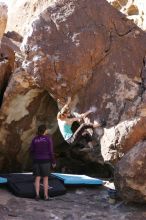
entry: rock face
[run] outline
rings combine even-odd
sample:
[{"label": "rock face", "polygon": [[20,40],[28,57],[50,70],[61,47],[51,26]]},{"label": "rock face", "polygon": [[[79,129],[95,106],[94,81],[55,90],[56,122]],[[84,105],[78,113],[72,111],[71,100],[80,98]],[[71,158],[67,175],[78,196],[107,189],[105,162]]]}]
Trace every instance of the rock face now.
[{"label": "rock face", "polygon": [[[54,103],[46,92],[36,87],[36,86],[30,76],[22,69],[17,69],[14,73],[5,92],[4,97],[3,103],[1,109],[1,116],[0,120],[1,126],[0,130],[1,130],[0,134],[1,148],[1,157],[4,160],[1,160],[1,170],[19,170],[28,167],[28,150],[31,140],[32,136],[36,133],[36,129],[39,123],[48,123],[48,127],[53,131],[53,119],[57,117],[55,113],[56,109],[53,106]],[[8,147],[7,152],[5,148],[6,144]],[[49,117],[45,116],[49,113]],[[22,165],[22,161],[24,162]]]},{"label": "rock face", "polygon": [[135,23],[136,24],[145,31],[146,31],[146,3],[145,1],[137,0],[107,0],[111,5],[126,15],[128,19],[130,19],[134,21]]},{"label": "rock face", "polygon": [[[53,4],[39,16],[37,20],[33,22],[31,32],[25,36],[22,47],[27,55],[26,59],[23,65],[27,72],[31,73],[38,84],[51,93],[54,98],[63,98],[69,94],[73,95],[77,94],[80,101],[80,108],[85,109],[93,105],[98,109],[98,114],[103,116],[107,119],[109,126],[115,125],[120,121],[128,119],[134,116],[141,98],[140,91],[142,83],[141,74],[143,66],[143,61],[145,54],[145,34],[132,23],[116,11],[103,1],[92,1],[87,10],[88,1],[81,1],[77,5],[75,1],[62,1]],[[101,15],[101,11],[105,11],[111,14],[107,16]],[[86,90],[86,100],[82,98]],[[77,16],[80,16],[80,23],[77,22]],[[93,104],[90,98],[92,94],[93,100]],[[89,15],[92,10],[92,16]],[[49,44],[44,43],[49,41]],[[131,103],[133,107],[131,110]],[[96,96],[96,102],[94,100]]]},{"label": "rock face", "polygon": [[146,155],[146,141],[137,144],[123,157],[117,165],[116,171],[115,174],[115,182],[117,186],[117,188],[122,198],[128,201],[141,202],[146,202],[146,194],[145,181],[146,175],[145,171],[146,167],[146,159],[145,161]]},{"label": "rock face", "polygon": [[1,2],[0,5],[0,43],[1,41],[6,28],[7,22],[7,14],[8,10],[6,4],[5,4]]},{"label": "rock face", "polygon": [[146,130],[145,121],[145,117],[139,118],[141,117],[138,117],[133,120],[127,120],[120,123],[114,127],[108,129],[104,129],[104,134],[102,138],[101,139],[101,149],[104,160],[109,162],[109,161],[115,164],[118,160],[123,157],[123,155],[129,151],[135,144],[139,142],[139,140],[144,140],[145,138],[145,128]]},{"label": "rock face", "polygon": [[11,75],[13,70],[14,70],[15,55],[13,50],[9,45],[1,44],[0,51],[1,56],[0,57],[0,95],[1,93],[0,100],[0,105],[2,104],[3,100],[3,98],[4,92],[7,86]]},{"label": "rock face", "polygon": [[[54,142],[57,150],[57,145],[64,140],[58,138],[56,116],[58,110],[57,105],[60,107],[56,100],[60,99],[63,104],[68,96],[72,97],[72,106],[76,111],[83,112],[93,107],[97,110],[95,114],[91,116],[90,121],[104,119],[108,123],[105,129],[96,129],[95,134],[100,142],[102,155],[105,161],[115,163],[129,151],[138,143],[144,139],[146,135],[145,121],[146,111],[146,100],[145,96],[146,82],[146,34],[124,15],[113,8],[107,1],[101,0],[83,0],[39,1],[35,0],[31,1],[19,1],[13,1],[16,10],[15,13],[10,10],[8,25],[7,29],[10,33],[6,35],[10,37],[12,33],[16,33],[15,38],[13,35],[13,41],[22,41],[21,47],[21,51],[17,51],[17,57],[18,61],[16,67],[11,69],[11,77],[7,82],[8,85],[3,89],[2,102],[0,113],[0,151],[1,155],[0,164],[0,169],[19,170],[25,169],[29,167],[28,156],[28,149],[31,139],[35,134],[37,125],[46,121],[51,132],[54,136]],[[73,158],[82,160],[83,164],[90,162],[97,164],[101,161],[101,157],[99,157],[98,150],[93,153],[81,154],[78,152],[66,153],[66,148],[59,156],[64,153],[69,160]],[[138,13],[138,8],[130,7],[128,14]],[[121,6],[129,3],[126,1],[119,1]],[[5,73],[2,76],[1,84],[3,84]]]},{"label": "rock face", "polygon": [[[144,93],[143,86],[144,81],[141,73],[144,67],[146,35],[136,26],[123,15],[114,10],[104,1],[92,1],[92,3],[87,1],[80,1],[79,3],[69,1],[61,1],[53,3],[37,17],[39,18],[33,22],[30,32],[25,35],[22,45],[22,49],[26,55],[26,59],[22,65],[26,72],[30,73],[34,78],[35,82],[41,87],[45,88],[52,96],[55,100],[59,99],[63,99],[69,95],[76,96],[76,109],[80,111],[86,111],[91,105],[97,109],[97,113],[93,119],[104,118],[107,122],[107,128],[101,140],[102,153],[105,148],[108,153],[112,145],[115,151],[117,156],[106,160],[112,161],[119,159],[119,155],[123,155],[132,145],[128,146],[126,141],[131,135],[131,131],[134,127],[137,121],[141,120],[141,115],[145,116],[144,112],[145,106],[142,97]],[[105,141],[108,131],[110,134],[110,128],[115,135],[115,140]],[[80,23],[76,22],[79,17]],[[129,131],[124,132],[127,127]],[[106,15],[102,13],[105,11]],[[104,153],[103,156],[106,161]],[[86,93],[86,99],[84,98]]]},{"label": "rock face", "polygon": [[[27,33],[29,32],[31,24],[33,21],[33,20],[37,19],[37,17],[42,11],[46,9],[52,0],[40,0],[42,1],[34,0],[29,1],[27,0],[22,0],[21,2],[18,0],[11,0],[9,3],[9,17],[7,26],[7,30],[10,31],[10,32],[15,30],[19,35],[23,36]],[[14,9],[15,7],[15,11]]]}]

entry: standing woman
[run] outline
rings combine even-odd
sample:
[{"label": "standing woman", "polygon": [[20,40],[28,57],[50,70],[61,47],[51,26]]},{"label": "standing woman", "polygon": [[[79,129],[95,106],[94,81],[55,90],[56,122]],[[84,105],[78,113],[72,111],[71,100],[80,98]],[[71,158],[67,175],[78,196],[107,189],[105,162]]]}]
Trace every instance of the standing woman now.
[{"label": "standing woman", "polygon": [[30,150],[31,155],[33,160],[33,174],[35,177],[35,186],[36,196],[36,200],[39,200],[40,196],[39,197],[40,187],[40,183],[41,177],[43,178],[44,194],[44,199],[47,200],[49,199],[48,192],[48,175],[50,172],[51,164],[54,169],[56,165],[54,155],[53,148],[53,144],[52,139],[50,136],[46,135],[46,126],[43,124],[38,127],[38,131],[36,136],[33,139],[31,143]]}]

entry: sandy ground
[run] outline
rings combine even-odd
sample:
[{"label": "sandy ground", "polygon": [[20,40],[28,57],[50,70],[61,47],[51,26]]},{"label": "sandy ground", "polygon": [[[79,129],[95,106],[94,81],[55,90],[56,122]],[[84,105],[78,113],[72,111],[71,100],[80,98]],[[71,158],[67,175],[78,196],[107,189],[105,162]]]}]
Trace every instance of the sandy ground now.
[{"label": "sandy ground", "polygon": [[68,188],[66,194],[61,196],[54,197],[52,201],[42,201],[44,200],[37,201],[30,199],[16,197],[10,193],[7,189],[0,189],[0,220],[61,220],[120,220],[146,220],[146,205],[126,204],[122,201],[118,200],[115,204],[110,204],[108,195],[107,190],[103,185],[99,187],[90,188],[84,187],[72,188]]}]

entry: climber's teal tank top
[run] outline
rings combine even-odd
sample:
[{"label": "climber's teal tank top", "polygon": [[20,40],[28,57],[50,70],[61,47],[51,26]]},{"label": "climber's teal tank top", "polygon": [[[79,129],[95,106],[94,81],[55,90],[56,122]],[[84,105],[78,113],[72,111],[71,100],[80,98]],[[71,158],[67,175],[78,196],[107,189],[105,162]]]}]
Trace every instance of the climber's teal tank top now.
[{"label": "climber's teal tank top", "polygon": [[67,124],[66,123],[66,122],[59,119],[58,118],[58,123],[60,131],[64,139],[67,140],[73,135],[73,133],[71,129],[71,125]]}]

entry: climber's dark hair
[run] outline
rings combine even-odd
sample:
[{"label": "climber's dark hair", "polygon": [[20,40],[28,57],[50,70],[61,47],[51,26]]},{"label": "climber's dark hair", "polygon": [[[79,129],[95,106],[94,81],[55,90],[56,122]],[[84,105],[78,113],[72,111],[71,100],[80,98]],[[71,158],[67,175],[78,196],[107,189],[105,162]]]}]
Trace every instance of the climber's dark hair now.
[{"label": "climber's dark hair", "polygon": [[46,130],[46,126],[47,125],[43,124],[39,126],[38,125],[38,129],[37,134],[39,135],[43,135]]}]

